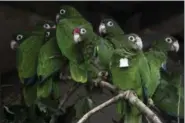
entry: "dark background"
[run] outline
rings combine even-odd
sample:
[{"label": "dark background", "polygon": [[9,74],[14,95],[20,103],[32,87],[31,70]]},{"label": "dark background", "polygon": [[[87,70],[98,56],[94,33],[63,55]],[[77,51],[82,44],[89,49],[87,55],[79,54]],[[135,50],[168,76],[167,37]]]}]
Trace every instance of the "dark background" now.
[{"label": "dark background", "polygon": [[[13,94],[11,100],[14,96],[18,100],[18,95],[19,89],[17,88],[19,84],[16,70],[15,65],[15,51],[12,51],[9,46],[12,34],[21,29],[28,29],[33,27],[34,23],[41,19],[45,18],[54,20],[56,15],[59,11],[59,7],[64,4],[68,4],[72,5],[78,9],[87,20],[91,22],[96,30],[99,23],[101,19],[102,15],[108,15],[114,18],[120,25],[126,33],[132,32],[140,34],[144,33],[147,28],[153,31],[158,31],[167,33],[174,36],[179,40],[180,46],[180,50],[178,53],[178,57],[184,65],[184,1],[150,1],[152,2],[147,1],[143,2],[139,1],[131,1],[109,2],[91,2],[93,1],[85,2],[79,2],[45,1],[39,1],[37,2],[0,2],[0,57],[0,65],[1,79],[4,84],[10,83],[16,85],[12,88],[3,88],[4,103],[8,103],[11,102],[10,99],[4,99]],[[97,115],[94,121],[100,122],[100,119],[104,122],[111,123],[110,118],[107,118],[107,116],[104,116],[104,120],[102,120],[101,115]],[[111,115],[115,112],[113,107],[107,109],[108,114]],[[103,97],[97,97],[98,102],[102,102]],[[107,97],[103,98],[107,100]]]}]

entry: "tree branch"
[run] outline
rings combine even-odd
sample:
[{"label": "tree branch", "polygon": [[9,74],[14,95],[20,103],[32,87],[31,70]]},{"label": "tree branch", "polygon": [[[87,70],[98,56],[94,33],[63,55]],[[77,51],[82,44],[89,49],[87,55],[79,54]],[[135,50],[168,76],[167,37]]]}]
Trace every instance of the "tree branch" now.
[{"label": "tree branch", "polygon": [[[125,91],[119,91],[119,94],[116,96],[105,102],[91,110],[82,117],[77,123],[83,123],[94,114],[99,111],[108,106],[120,100],[120,99],[124,99],[129,101],[132,105],[137,107],[147,118],[154,123],[162,123],[161,121],[156,114],[147,107],[137,96],[133,91],[129,90]],[[102,86],[100,87],[105,87],[111,90],[112,91],[116,91],[116,87],[112,85],[107,82],[103,81],[99,81],[101,82],[95,82],[96,87],[98,85]]]},{"label": "tree branch", "polygon": [[114,103],[115,102],[116,102],[124,96],[123,93],[121,93],[116,96],[112,98],[98,106],[91,110],[82,117],[77,123],[83,123],[87,120],[95,113],[110,105]]},{"label": "tree branch", "polygon": [[79,83],[75,83],[68,91],[63,97],[60,101],[58,108],[59,109],[61,109],[65,103],[67,100],[68,102],[69,97],[80,87],[80,84]]},{"label": "tree branch", "polygon": [[66,102],[67,102],[69,98],[80,86],[80,84],[79,83],[75,83],[68,91],[63,97],[63,98],[60,99],[58,108],[56,112],[55,111],[55,115],[54,113],[51,117],[50,123],[55,123],[56,120],[58,116],[61,112],[62,108],[65,103]]}]

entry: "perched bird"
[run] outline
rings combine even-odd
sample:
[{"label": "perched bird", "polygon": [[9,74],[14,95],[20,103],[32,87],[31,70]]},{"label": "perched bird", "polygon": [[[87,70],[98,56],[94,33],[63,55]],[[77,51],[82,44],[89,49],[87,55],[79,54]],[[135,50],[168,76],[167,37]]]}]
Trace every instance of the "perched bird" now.
[{"label": "perched bird", "polygon": [[[150,83],[150,70],[148,64],[147,66],[147,61],[143,53],[140,45],[137,45],[142,41],[138,35],[134,34],[126,34],[128,35],[123,35],[123,37],[122,41],[124,42],[124,46],[121,47],[123,48],[117,48],[114,53],[112,57],[110,65],[110,69],[112,76],[112,80],[113,84],[122,90],[131,90],[135,91],[139,99],[141,99],[146,104],[147,104],[148,98],[148,93],[150,90],[146,87],[147,83]],[[131,104],[122,100],[118,104],[118,112],[124,115],[124,123],[138,123],[142,122],[142,116],[137,108],[129,105]]]},{"label": "perched bird", "polygon": [[151,78],[151,82],[146,84],[146,86],[150,91],[148,93],[149,97],[151,98],[153,95],[156,89],[160,83],[161,76],[160,69],[162,64],[166,61],[167,57],[167,53],[170,51],[172,51],[177,52],[179,49],[179,45],[177,40],[173,37],[169,36],[165,34],[155,32],[155,33],[146,34],[146,35],[141,38],[147,42],[152,42],[151,44],[151,48],[146,52],[144,54],[148,62],[148,64],[150,68]]},{"label": "perched bird", "polygon": [[111,18],[105,18],[101,20],[98,30],[99,30],[99,34],[106,39],[112,44],[114,48],[116,48],[120,47],[121,43],[120,43],[122,40],[124,32],[117,22]]},{"label": "perched bird", "polygon": [[183,82],[184,84],[183,75],[183,68],[184,68],[179,62],[175,61],[171,58],[170,59],[169,55],[165,63],[162,64],[160,72],[161,77],[160,79],[160,83],[154,94],[152,98],[156,107],[161,111],[167,114],[168,115],[179,118],[183,118],[184,116],[184,91]]},{"label": "perched bird", "polygon": [[[74,42],[75,42],[79,41],[81,44],[82,56],[84,57],[84,61],[86,62],[88,72],[93,73],[93,76],[95,76],[91,78],[104,77],[105,80],[106,79],[108,67],[109,67],[109,62],[112,55],[113,49],[112,45],[105,39],[104,39],[93,32],[93,30],[92,26],[88,25],[80,25],[75,28],[74,28],[73,32]],[[76,45],[77,48],[80,45]]]},{"label": "perched bird", "polygon": [[[134,90],[140,99],[144,101],[146,105],[148,101],[148,91],[151,91],[145,87],[146,84],[151,82],[150,79],[150,70],[143,52],[142,51],[143,46],[142,39],[136,34],[132,33],[128,34],[124,34],[124,32],[118,24],[113,19],[109,18],[104,18],[101,22],[99,26],[99,33],[113,45],[115,50],[111,58],[110,69],[112,76],[112,81],[114,85],[123,90]],[[117,106],[118,108],[118,112],[122,115],[124,115],[124,123],[131,123],[142,122],[142,116],[138,110],[134,107],[131,107],[127,102],[121,101],[120,101]]]},{"label": "perched bird", "polygon": [[59,80],[61,69],[63,66],[64,61],[63,58],[64,58],[57,44],[56,37],[56,30],[54,29],[48,29],[46,32],[45,38],[45,42],[40,49],[40,51],[38,57],[37,74],[39,79],[39,83],[37,89],[37,96],[39,99],[42,98],[46,98],[51,96],[55,99],[58,99],[60,95],[60,91]]},{"label": "perched bird", "polygon": [[[86,65],[84,61],[84,57],[82,55],[82,51],[81,47],[82,43],[79,42],[81,41],[74,41],[72,33],[73,33],[74,28],[80,25],[92,25],[86,20],[85,20],[83,16],[73,7],[66,5],[63,6],[61,6],[60,11],[61,12],[56,15],[57,27],[56,32],[57,42],[60,49],[62,53],[69,61],[69,67],[71,76],[74,81],[78,82],[83,83],[87,82],[87,76]],[[81,33],[85,33],[84,30],[81,30]],[[79,38],[75,35],[76,37],[74,38]]]},{"label": "perched bird", "polygon": [[47,29],[54,28],[53,25],[50,25],[51,22],[47,23],[49,21],[43,21],[38,23],[37,23],[35,28],[31,31],[29,31],[19,32],[13,35],[13,39],[10,44],[10,47],[15,50],[16,50],[16,61],[18,73],[21,82],[24,85],[23,90],[25,101],[27,105],[31,105],[34,101],[36,98],[36,83],[38,79],[37,74],[38,55],[41,47],[44,43],[45,37],[45,32]]}]

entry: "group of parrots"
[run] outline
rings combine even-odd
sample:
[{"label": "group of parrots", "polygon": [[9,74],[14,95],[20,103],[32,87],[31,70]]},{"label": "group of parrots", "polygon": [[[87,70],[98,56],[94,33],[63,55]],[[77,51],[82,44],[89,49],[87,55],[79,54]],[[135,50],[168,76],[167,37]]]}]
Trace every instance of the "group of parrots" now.
[{"label": "group of parrots", "polygon": [[[99,78],[112,83],[113,85],[122,90],[133,90],[137,95],[139,99],[143,101],[147,105],[151,105],[151,101],[159,109],[169,115],[184,118],[184,89],[181,82],[181,72],[169,70],[168,62],[172,58],[168,57],[168,52],[178,52],[179,48],[178,40],[169,35],[158,33],[157,32],[145,35],[142,37],[134,33],[126,34],[115,20],[111,18],[105,18],[101,20],[98,29],[98,34],[94,32],[92,24],[85,19],[74,7],[64,4],[56,15],[56,21],[42,21],[38,22],[32,31],[22,31],[15,34],[10,44],[11,48],[16,51],[16,63],[19,77],[21,82],[24,86],[23,88],[24,98],[27,105],[32,105],[37,99],[46,98],[58,99],[61,95],[59,82],[64,74],[62,71],[64,67],[68,66],[70,76],[74,82],[84,84],[90,82]],[[124,123],[142,123],[143,117],[140,111],[135,106],[131,106],[127,101],[122,100],[117,103],[117,109],[121,116],[124,116]],[[144,46],[143,41],[152,43],[147,50],[143,50]]]}]

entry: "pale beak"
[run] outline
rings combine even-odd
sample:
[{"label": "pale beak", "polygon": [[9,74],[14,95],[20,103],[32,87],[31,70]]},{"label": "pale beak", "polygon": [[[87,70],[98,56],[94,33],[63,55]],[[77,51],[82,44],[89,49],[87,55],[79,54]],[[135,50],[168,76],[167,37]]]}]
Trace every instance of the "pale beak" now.
[{"label": "pale beak", "polygon": [[11,49],[13,50],[17,49],[19,45],[18,44],[15,40],[12,40],[10,44]]},{"label": "pale beak", "polygon": [[74,42],[77,43],[82,41],[80,34],[76,33],[74,33],[73,38]]},{"label": "pale beak", "polygon": [[175,41],[175,43],[174,41],[171,47],[171,50],[177,52],[179,51],[180,46],[178,42],[179,41]]},{"label": "pale beak", "polygon": [[105,24],[101,23],[99,27],[99,33],[102,34],[106,34],[106,28]]},{"label": "pale beak", "polygon": [[52,28],[55,29],[56,29],[56,25],[53,25]]},{"label": "pale beak", "polygon": [[56,17],[56,23],[59,23],[60,14],[57,14]]},{"label": "pale beak", "polygon": [[142,50],[143,48],[143,43],[141,38],[140,37],[136,37],[136,41],[137,49]]}]

